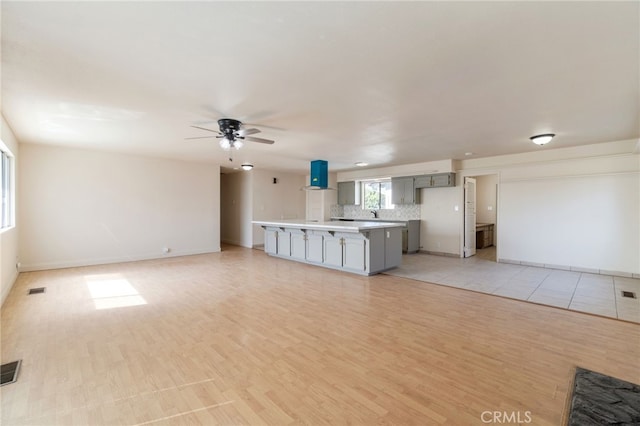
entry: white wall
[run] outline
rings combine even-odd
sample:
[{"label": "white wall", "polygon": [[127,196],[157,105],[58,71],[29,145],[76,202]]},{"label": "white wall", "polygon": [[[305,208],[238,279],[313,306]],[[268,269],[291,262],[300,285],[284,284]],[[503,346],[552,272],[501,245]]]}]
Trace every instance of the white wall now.
[{"label": "white wall", "polygon": [[221,239],[224,243],[247,247],[252,247],[252,238],[251,225],[253,206],[253,185],[251,172],[239,172],[235,173],[228,173],[221,175]]},{"label": "white wall", "polygon": [[[337,206],[337,173],[328,173],[328,187],[334,189],[322,190],[306,190],[304,195],[306,201],[305,214],[304,219],[311,221],[329,221],[331,217],[331,210],[332,206]],[[305,186],[310,184],[310,175],[306,175],[304,179]]]},{"label": "white wall", "polygon": [[456,255],[460,255],[460,246],[459,242],[460,234],[459,224],[463,216],[463,206],[461,186],[454,187],[421,189],[420,216],[421,220],[420,241],[421,250],[431,252]]},{"label": "white wall", "polygon": [[[19,221],[16,216],[16,226],[11,228],[0,231],[0,305],[4,302],[12,287],[18,275],[16,265],[18,258],[18,253]],[[3,143],[6,147],[14,156],[14,166],[16,170],[14,185],[15,202],[16,204],[19,198],[17,192],[17,183],[18,177],[17,172],[19,156],[19,145],[12,131],[5,120],[4,116],[2,116],[0,136]],[[13,205],[15,206],[17,211],[17,205]]]},{"label": "white wall", "polygon": [[640,273],[640,173],[634,172],[560,177],[551,176],[502,182],[500,191],[501,217],[498,247],[501,259],[532,262],[548,265],[566,266],[618,273]]},{"label": "white wall", "polygon": [[[260,226],[251,224],[251,220],[290,219],[305,219],[305,191],[300,190],[305,184],[304,176],[298,174],[258,169],[254,168],[250,171],[224,174],[221,180],[221,233],[223,242],[250,248],[264,244],[264,231]],[[274,177],[277,183],[273,183]]]},{"label": "white wall", "polygon": [[[252,169],[251,173],[253,181],[253,220],[288,219],[305,219],[306,197],[306,192],[300,189],[306,185],[305,176],[299,174],[257,169]],[[252,246],[264,245],[264,231],[260,226],[252,225]],[[277,180],[277,184],[273,184],[273,177]]]},{"label": "white wall", "polygon": [[497,198],[498,176],[497,174],[488,174],[490,175],[476,176],[476,223],[490,223],[494,224],[493,231],[493,237],[494,245],[497,245],[497,235],[498,231],[497,224]]},{"label": "white wall", "polygon": [[501,260],[532,263],[548,266],[591,270],[595,272],[622,274],[640,274],[640,157],[637,149],[638,141],[632,140],[553,150],[549,149],[535,153],[495,157],[461,162],[461,176],[473,176],[487,172],[499,172],[498,221],[498,256]]},{"label": "white wall", "polygon": [[497,199],[497,191],[498,177],[495,173],[490,175],[476,176],[476,217],[477,223],[496,223]]},{"label": "white wall", "polygon": [[[207,164],[30,144],[22,144],[19,164],[20,220],[19,254],[23,270],[29,270],[106,263],[220,251],[219,166]],[[165,246],[171,249],[170,254],[162,254]]]}]

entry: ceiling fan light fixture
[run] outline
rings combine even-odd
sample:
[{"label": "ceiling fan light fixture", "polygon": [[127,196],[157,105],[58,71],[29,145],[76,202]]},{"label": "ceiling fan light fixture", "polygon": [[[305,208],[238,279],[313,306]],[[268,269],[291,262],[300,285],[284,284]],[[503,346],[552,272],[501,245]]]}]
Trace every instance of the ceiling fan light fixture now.
[{"label": "ceiling fan light fixture", "polygon": [[542,134],[531,136],[530,139],[532,142],[540,146],[544,145],[548,143],[552,140],[555,135],[556,134],[550,133],[546,133],[548,134]]},{"label": "ceiling fan light fixture", "polygon": [[245,163],[241,165],[241,168],[246,171],[247,171],[251,170],[254,166],[253,165],[248,163]]},{"label": "ceiling fan light fixture", "polygon": [[241,140],[237,140],[237,139],[233,141],[231,145],[232,146],[237,150],[239,150],[244,144]]},{"label": "ceiling fan light fixture", "polygon": [[230,149],[232,145],[231,141],[225,137],[220,140],[220,145],[224,150],[228,150]]}]

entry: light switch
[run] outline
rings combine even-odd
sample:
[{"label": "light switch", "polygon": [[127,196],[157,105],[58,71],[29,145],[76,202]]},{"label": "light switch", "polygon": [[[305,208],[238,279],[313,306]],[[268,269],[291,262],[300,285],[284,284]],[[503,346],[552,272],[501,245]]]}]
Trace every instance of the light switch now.
[{"label": "light switch", "polygon": [[489,206],[487,207],[488,211],[492,211],[493,210],[493,206]]},{"label": "light switch", "polygon": [[457,211],[455,212],[459,211],[459,206],[457,205],[454,206],[454,211]]}]

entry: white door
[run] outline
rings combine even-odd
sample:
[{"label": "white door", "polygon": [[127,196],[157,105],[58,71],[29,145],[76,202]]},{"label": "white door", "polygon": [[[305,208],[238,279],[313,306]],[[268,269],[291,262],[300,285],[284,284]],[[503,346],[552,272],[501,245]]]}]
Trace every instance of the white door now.
[{"label": "white door", "polygon": [[464,199],[465,203],[464,210],[464,257],[470,257],[476,255],[476,180],[473,178],[465,177],[464,192]]}]

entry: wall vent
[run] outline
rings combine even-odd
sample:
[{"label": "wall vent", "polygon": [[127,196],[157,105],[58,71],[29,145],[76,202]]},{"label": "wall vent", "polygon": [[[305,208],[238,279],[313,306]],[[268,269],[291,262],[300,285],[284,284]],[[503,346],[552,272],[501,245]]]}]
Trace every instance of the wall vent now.
[{"label": "wall vent", "polygon": [[21,359],[17,361],[15,361],[5,364],[0,365],[0,386],[11,383],[16,382],[21,363]]},{"label": "wall vent", "polygon": [[37,288],[33,288],[29,289],[28,294],[29,295],[35,294],[39,294],[44,293],[46,288],[44,287],[41,287]]},{"label": "wall vent", "polygon": [[636,297],[636,296],[635,292],[627,291],[622,291],[622,297],[631,298],[635,299]]}]

